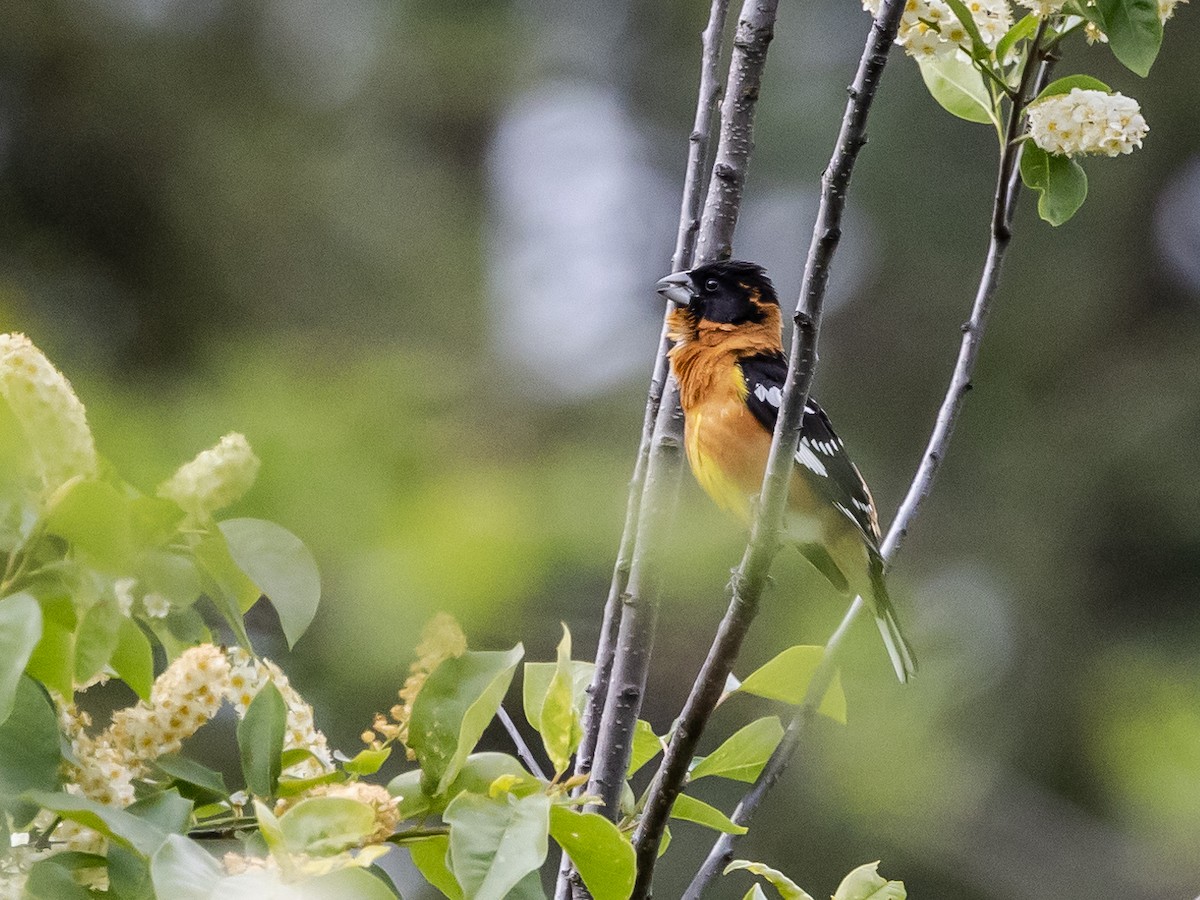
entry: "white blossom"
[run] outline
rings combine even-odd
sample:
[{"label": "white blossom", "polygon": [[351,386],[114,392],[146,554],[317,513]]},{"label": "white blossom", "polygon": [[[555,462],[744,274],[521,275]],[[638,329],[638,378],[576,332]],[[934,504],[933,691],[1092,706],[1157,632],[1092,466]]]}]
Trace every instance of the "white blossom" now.
[{"label": "white blossom", "polygon": [[51,493],[74,476],[94,477],[99,467],[93,438],[87,423],[85,410],[68,381],[23,334],[0,334],[0,394],[7,403],[25,435],[46,491]]},{"label": "white blossom", "polygon": [[1158,7],[1160,21],[1164,24],[1173,17],[1176,6],[1189,2],[1186,0],[1159,0]]},{"label": "white blossom", "polygon": [[207,515],[231,504],[245,494],[254,483],[260,464],[245,437],[237,432],[226,435],[213,447],[198,454],[194,459],[183,465],[165,482],[158,487],[158,495],[174,501],[192,514]]},{"label": "white blossom", "polygon": [[1069,156],[1084,154],[1106,155],[1112,157],[1130,153],[1140,146],[1149,129],[1136,100],[1117,93],[1073,88],[1069,93],[1050,96],[1034,102],[1028,107],[1029,133],[1035,145],[1052,154]]},{"label": "white blossom", "polygon": [[135,578],[123,577],[115,580],[113,586],[114,595],[122,616],[127,617],[131,614],[134,602],[133,591],[137,583]]},{"label": "white blossom", "polygon": [[1067,0],[1017,0],[1020,4],[1034,11],[1034,13],[1044,18],[1056,13],[1062,9]]},{"label": "white blossom", "polygon": [[153,592],[148,592],[142,597],[142,602],[145,613],[147,617],[161,619],[166,617],[171,612],[171,607],[169,599],[165,596],[159,593]]},{"label": "white blossom", "polygon": [[[941,0],[907,0],[895,42],[904,47],[907,53],[916,58],[952,55],[960,49],[970,51],[972,43],[970,35],[948,4]],[[1012,25],[1012,15],[1008,0],[964,0],[986,46],[992,50]],[[863,8],[878,16],[883,0],[863,0]]]}]

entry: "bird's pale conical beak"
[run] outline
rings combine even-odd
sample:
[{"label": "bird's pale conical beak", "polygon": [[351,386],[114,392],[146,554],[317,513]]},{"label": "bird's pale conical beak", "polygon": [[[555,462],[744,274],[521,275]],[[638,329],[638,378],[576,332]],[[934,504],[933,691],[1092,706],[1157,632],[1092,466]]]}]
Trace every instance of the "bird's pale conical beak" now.
[{"label": "bird's pale conical beak", "polygon": [[688,306],[696,296],[690,275],[685,271],[678,271],[658,281],[655,288],[658,293],[670,301],[680,306]]}]

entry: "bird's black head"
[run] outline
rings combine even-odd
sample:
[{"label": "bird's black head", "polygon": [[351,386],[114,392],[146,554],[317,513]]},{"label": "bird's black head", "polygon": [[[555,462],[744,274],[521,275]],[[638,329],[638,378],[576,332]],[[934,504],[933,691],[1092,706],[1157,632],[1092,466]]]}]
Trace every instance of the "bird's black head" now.
[{"label": "bird's black head", "polygon": [[659,281],[656,287],[657,292],[676,304],[685,307],[696,321],[737,325],[749,322],[760,323],[765,321],[772,307],[778,310],[778,299],[772,284],[762,267],[750,262],[730,260],[700,266],[685,272],[677,272]]}]

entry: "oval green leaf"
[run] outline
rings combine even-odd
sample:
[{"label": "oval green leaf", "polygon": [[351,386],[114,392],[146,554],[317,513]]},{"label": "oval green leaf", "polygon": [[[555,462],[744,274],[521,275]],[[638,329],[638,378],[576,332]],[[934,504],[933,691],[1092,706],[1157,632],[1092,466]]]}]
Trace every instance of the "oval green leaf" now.
[{"label": "oval green leaf", "polygon": [[23,828],[38,813],[35,805],[16,799],[28,791],[54,791],[59,785],[59,768],[61,761],[57,715],[45,693],[32,679],[26,676],[18,681],[10,714],[0,728],[0,803],[12,817],[16,828]]},{"label": "oval green leaf", "polygon": [[652,727],[648,722],[639,719],[636,723],[633,738],[633,745],[630,763],[627,771],[626,778],[630,778],[646,764],[664,750],[663,741],[654,732]]},{"label": "oval green leaf", "polygon": [[414,865],[429,882],[449,900],[464,900],[464,895],[449,866],[449,835],[435,835],[424,839],[407,844]]},{"label": "oval green leaf", "polygon": [[218,526],[228,542],[230,554],[238,566],[271,602],[278,615],[289,647],[293,646],[306,630],[315,616],[321,593],[319,572],[312,554],[299,538],[283,527],[265,520],[242,518],[222,521]]},{"label": "oval green leaf", "polygon": [[733,860],[724,870],[723,875],[735,871],[747,871],[768,881],[779,893],[783,900],[813,900],[813,898],[779,870],[769,867],[762,863],[745,860]]},{"label": "oval green leaf", "polygon": [[0,599],[0,725],[6,720],[12,711],[19,683],[26,666],[42,635],[42,611],[36,600],[28,594],[20,593]]},{"label": "oval green leaf", "polygon": [[130,618],[123,618],[118,629],[116,645],[113,650],[109,663],[118,676],[142,699],[148,700],[153,682],[153,653],[149,640],[136,621]]},{"label": "oval green leaf", "polygon": [[955,54],[943,57],[919,57],[918,62],[923,80],[932,97],[945,109],[952,114],[967,121],[987,124],[996,122],[992,99],[981,73],[969,62]]},{"label": "oval green leaf", "polygon": [[1160,18],[1157,0],[1096,0],[1095,10],[1102,30],[1109,39],[1109,45],[1117,59],[1128,68],[1142,77],[1147,76],[1158,54],[1163,35],[1163,25]]},{"label": "oval green leaf", "polygon": [[[741,692],[776,700],[792,705],[797,705],[803,702],[810,681],[824,653],[824,647],[813,645],[796,645],[785,650],[747,677],[739,688]],[[846,701],[839,677],[836,673],[817,711],[845,725],[846,719]]]},{"label": "oval green leaf", "polygon": [[709,755],[699,762],[690,773],[690,780],[694,781],[707,776],[717,776],[753,784],[783,736],[784,730],[778,717],[771,716],[759,719],[738,730]]},{"label": "oval green leaf", "polygon": [[447,806],[443,818],[450,827],[450,859],[453,872],[465,895],[473,900],[502,900],[529,874],[539,869],[547,855],[550,801],[546,795],[540,793],[521,798],[506,795],[496,799],[464,792]]},{"label": "oval green leaf", "polygon": [[903,882],[889,881],[878,874],[878,861],[860,866],[852,871],[842,882],[834,895],[833,900],[906,900],[907,895]]},{"label": "oval green leaf", "polygon": [[345,797],[322,796],[302,800],[279,817],[278,825],[288,849],[294,853],[315,856],[327,856],[342,852],[361,843],[375,829],[375,814],[371,805]]},{"label": "oval green leaf", "polygon": [[636,856],[631,843],[614,824],[598,814],[578,812],[556,804],[550,811],[550,834],[568,855],[594,900],[628,900],[633,888],[636,874]]},{"label": "oval green leaf", "polygon": [[179,835],[169,835],[153,856],[150,863],[151,878],[156,895],[174,900],[210,900],[215,896],[224,873],[220,865],[195,842]]},{"label": "oval green leaf", "polygon": [[735,823],[722,812],[714,807],[688,795],[680,794],[677,798],[671,812],[672,818],[688,821],[725,833],[739,835],[747,833],[748,829]]},{"label": "oval green leaf", "polygon": [[1087,197],[1087,177],[1081,166],[1071,158],[1050,154],[1028,141],[1023,149],[1020,162],[1020,171],[1023,182],[1029,187],[1039,192],[1038,213],[1043,220],[1056,227],[1071,219]]},{"label": "oval green leaf", "polygon": [[1111,89],[1104,83],[1090,76],[1077,74],[1057,79],[1046,86],[1037,96],[1034,101],[1050,96],[1066,94],[1076,87],[1082,90],[1098,90],[1108,93]]},{"label": "oval green leaf", "polygon": [[51,793],[35,791],[26,795],[30,801],[64,818],[90,828],[145,857],[149,857],[161,846],[168,834],[152,823],[139,818],[125,810],[104,805],[83,797],[62,793]]},{"label": "oval green leaf", "polygon": [[237,736],[246,788],[252,795],[265,798],[273,796],[281,771],[281,757],[286,729],[287,707],[279,691],[272,682],[267,682],[253,698],[244,717],[237,725]]}]

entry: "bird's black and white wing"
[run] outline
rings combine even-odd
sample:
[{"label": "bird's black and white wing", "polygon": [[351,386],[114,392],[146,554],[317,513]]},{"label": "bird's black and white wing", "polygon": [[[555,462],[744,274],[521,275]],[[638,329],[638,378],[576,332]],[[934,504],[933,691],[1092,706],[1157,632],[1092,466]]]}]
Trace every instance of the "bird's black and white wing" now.
[{"label": "bird's black and white wing", "polygon": [[[871,546],[877,546],[880,534],[876,510],[868,487],[821,407],[810,396],[804,412],[799,443],[795,459],[809,477],[810,485],[859,527]],[[782,393],[787,371],[786,359],[780,354],[763,354],[741,359],[739,365],[747,387],[746,405],[765,428],[773,433],[782,399]]]}]

